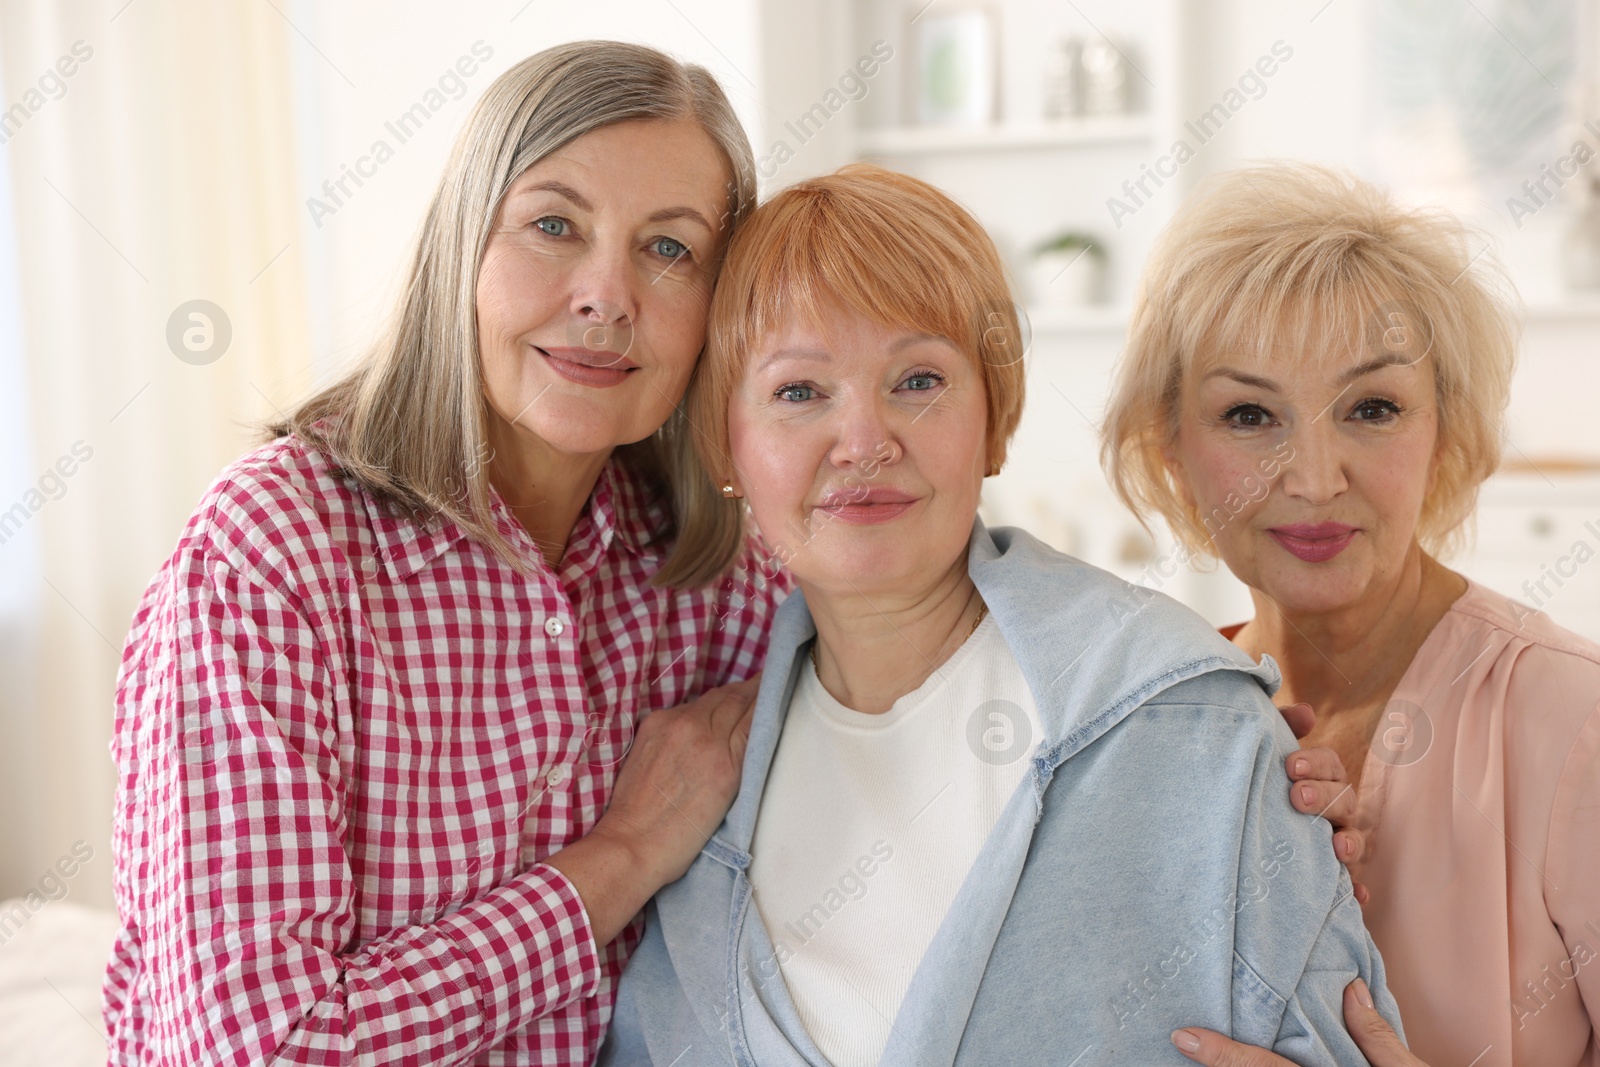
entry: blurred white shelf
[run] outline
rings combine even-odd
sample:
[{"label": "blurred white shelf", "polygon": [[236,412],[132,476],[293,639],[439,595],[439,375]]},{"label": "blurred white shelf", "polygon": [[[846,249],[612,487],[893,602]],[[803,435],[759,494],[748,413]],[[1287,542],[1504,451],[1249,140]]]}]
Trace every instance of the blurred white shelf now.
[{"label": "blurred white shelf", "polygon": [[1125,333],[1129,323],[1130,310],[1126,306],[1112,305],[1089,305],[1077,308],[1031,307],[1025,309],[1034,335],[1096,333]]},{"label": "blurred white shelf", "polygon": [[1017,124],[1010,123],[979,127],[897,127],[859,130],[858,147],[864,155],[907,155],[980,151],[1033,150],[1098,145],[1139,144],[1152,139],[1154,127],[1149,114],[1136,114],[1123,116],[1085,117],[1051,123]]},{"label": "blurred white shelf", "polygon": [[1572,295],[1560,301],[1543,301],[1528,304],[1525,310],[1526,319],[1530,322],[1600,321],[1600,294]]}]

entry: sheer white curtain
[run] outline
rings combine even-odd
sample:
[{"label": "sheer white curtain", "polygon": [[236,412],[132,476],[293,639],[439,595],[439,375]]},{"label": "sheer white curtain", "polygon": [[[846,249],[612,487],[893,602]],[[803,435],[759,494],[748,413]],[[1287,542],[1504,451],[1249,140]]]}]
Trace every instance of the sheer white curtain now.
[{"label": "sheer white curtain", "polygon": [[26,409],[29,441],[12,442],[0,470],[0,599],[13,623],[0,625],[0,849],[0,898],[23,894],[80,839],[95,852],[70,886],[74,900],[109,904],[109,835],[114,769],[108,748],[118,656],[133,608],[208,482],[254,440],[253,423],[307,387],[310,364],[293,127],[292,4],[117,0],[93,4],[8,0],[0,10],[0,153],[8,175],[16,273],[8,278],[0,245],[0,308],[21,307],[0,326],[2,388],[22,390],[0,408],[0,418]]}]

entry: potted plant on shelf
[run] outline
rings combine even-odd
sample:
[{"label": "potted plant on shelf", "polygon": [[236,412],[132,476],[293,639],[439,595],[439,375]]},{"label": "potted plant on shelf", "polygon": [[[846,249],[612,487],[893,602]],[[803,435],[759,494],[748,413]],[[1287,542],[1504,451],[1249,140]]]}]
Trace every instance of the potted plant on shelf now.
[{"label": "potted plant on shelf", "polygon": [[1030,268],[1031,295],[1036,305],[1043,308],[1078,308],[1099,302],[1103,298],[1105,269],[1107,257],[1103,244],[1094,236],[1080,231],[1068,230],[1047,238],[1033,247]]}]

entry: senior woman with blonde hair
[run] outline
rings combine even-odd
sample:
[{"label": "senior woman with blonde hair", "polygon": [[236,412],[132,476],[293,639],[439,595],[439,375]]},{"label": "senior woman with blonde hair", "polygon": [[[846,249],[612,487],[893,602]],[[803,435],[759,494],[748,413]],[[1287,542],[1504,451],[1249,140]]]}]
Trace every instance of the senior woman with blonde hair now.
[{"label": "senior woman with blonde hair", "polygon": [[712,306],[708,344],[688,398],[706,469],[718,475],[730,516],[748,514],[800,587],[776,616],[737,800],[690,871],[651,902],[644,940],[626,970],[602,1063],[812,1065],[1148,1063],[1173,1059],[1172,1029],[1198,1020],[1311,1065],[1362,1063],[1338,1016],[1344,986],[1362,978],[1391,1022],[1394,1007],[1326,824],[1291,808],[1283,762],[1294,740],[1269,699],[1276,669],[1254,663],[1180,605],[1052,551],[1020,530],[987,528],[976,517],[983,478],[998,471],[1021,412],[1025,374],[1017,319],[995,246],[968,213],[928,184],[860,164],[783,190],[735,236]]},{"label": "senior woman with blonde hair", "polygon": [[272,428],[273,440],[231,464],[208,490],[139,608],[125,649],[116,698],[115,892],[122,923],[104,985],[111,1062],[121,1064],[590,1064],[646,898],[686,869],[735,793],[752,685],[730,686],[758,670],[782,575],[732,602],[711,580],[727,572],[743,586],[767,558],[731,521],[703,522],[705,487],[677,407],[702,347],[708,300],[727,237],[754,204],[751,149],[729,103],[709,73],[641,45],[579,41],[528,57],[494,80],[465,123],[431,201],[394,323],[360,365]]},{"label": "senior woman with blonde hair", "polygon": [[[1497,466],[1516,338],[1511,313],[1459,223],[1445,214],[1403,209],[1368,183],[1315,166],[1274,165],[1229,173],[1185,206],[1160,240],[1143,276],[1128,347],[1105,422],[1104,459],[1114,487],[1140,516],[1164,518],[1187,553],[1219,556],[1252,591],[1254,618],[1224,632],[1253,657],[1269,656],[1283,670],[1285,696],[1314,705],[1318,723],[1302,743],[1333,750],[1348,777],[1347,808],[1361,848],[1351,872],[1370,892],[1364,917],[1383,955],[1413,1053],[1431,1064],[1551,1066],[1599,1064],[1600,916],[1600,649],[1535,611],[1463,578],[1439,561],[1466,536],[1479,485]],[[1193,1032],[1185,1045],[1204,1063],[1277,1063],[1276,1057],[1244,1058],[1211,1035]],[[1416,1063],[1391,1045],[1374,1063]]]}]

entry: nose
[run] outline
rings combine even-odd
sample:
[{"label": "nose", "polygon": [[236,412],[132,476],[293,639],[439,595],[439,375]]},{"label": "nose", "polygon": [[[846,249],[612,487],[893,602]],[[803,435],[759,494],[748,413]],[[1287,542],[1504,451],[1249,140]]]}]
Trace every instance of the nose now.
[{"label": "nose", "polygon": [[1287,495],[1313,505],[1327,504],[1348,488],[1345,470],[1345,459],[1339,434],[1330,416],[1325,415],[1289,434],[1288,442],[1293,451],[1289,459],[1281,464],[1281,488]]},{"label": "nose", "polygon": [[829,455],[830,462],[838,469],[865,468],[875,470],[878,465],[893,464],[902,457],[902,449],[889,419],[883,398],[877,396],[860,395],[847,398],[840,406],[841,420],[836,441]]},{"label": "nose", "polygon": [[633,326],[638,311],[634,277],[626,250],[595,247],[570,276],[571,345],[596,350],[601,349],[625,353],[632,346]]}]

